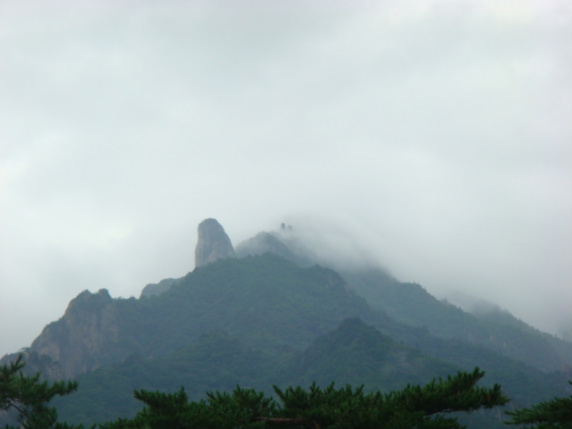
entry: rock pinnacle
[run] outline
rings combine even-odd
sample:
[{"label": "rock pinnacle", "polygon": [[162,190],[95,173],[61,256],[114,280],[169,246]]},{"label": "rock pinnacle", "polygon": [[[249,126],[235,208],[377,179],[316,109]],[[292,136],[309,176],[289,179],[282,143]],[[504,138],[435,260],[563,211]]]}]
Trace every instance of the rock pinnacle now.
[{"label": "rock pinnacle", "polygon": [[223,228],[216,219],[210,218],[202,221],[198,227],[198,239],[195,251],[195,267],[200,267],[212,263],[219,259],[236,257],[233,247],[229,238]]}]

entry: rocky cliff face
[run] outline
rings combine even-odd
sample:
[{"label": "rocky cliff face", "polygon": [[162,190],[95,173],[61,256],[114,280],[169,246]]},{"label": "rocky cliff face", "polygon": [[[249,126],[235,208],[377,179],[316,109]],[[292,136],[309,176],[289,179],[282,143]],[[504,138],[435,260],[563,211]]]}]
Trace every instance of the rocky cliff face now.
[{"label": "rocky cliff face", "polygon": [[235,258],[236,256],[230,240],[223,228],[216,219],[209,218],[201,222],[198,227],[198,240],[195,251],[195,267],[200,267],[212,263],[219,259],[230,258]]},{"label": "rocky cliff face", "polygon": [[107,363],[117,360],[115,345],[119,342],[118,333],[117,313],[111,297],[105,288],[94,294],[88,291],[84,291],[71,301],[64,315],[61,319],[46,326],[42,332],[31,345],[30,351],[48,357],[59,364],[64,378],[71,378],[83,373],[96,369]]}]

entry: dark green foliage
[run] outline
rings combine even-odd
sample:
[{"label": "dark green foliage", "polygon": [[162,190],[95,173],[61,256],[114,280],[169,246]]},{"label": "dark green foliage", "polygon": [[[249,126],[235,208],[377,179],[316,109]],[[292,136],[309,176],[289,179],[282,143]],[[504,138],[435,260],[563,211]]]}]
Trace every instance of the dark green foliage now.
[{"label": "dark green foliage", "polygon": [[439,413],[459,411],[471,411],[481,408],[488,408],[505,404],[509,400],[502,394],[500,386],[496,385],[492,388],[474,387],[485,374],[477,368],[471,373],[459,373],[453,377],[435,380],[423,387],[409,385],[403,390],[386,394],[375,392],[364,394],[363,386],[354,390],[348,385],[340,389],[335,389],[333,384],[323,389],[313,384],[307,392],[299,388],[289,388],[283,391],[275,386],[276,393],[284,405],[282,411],[284,415],[317,423],[315,427],[375,429],[396,428],[461,428],[455,417],[445,417]]},{"label": "dark green foliage", "polygon": [[132,420],[122,419],[100,425],[100,429],[190,429],[195,428],[208,429],[255,428],[264,427],[264,423],[257,421],[257,417],[265,417],[273,415],[276,411],[276,404],[271,398],[265,397],[264,393],[249,389],[243,389],[237,386],[232,393],[208,392],[206,401],[204,399],[194,402],[188,402],[188,398],[183,388],[173,394],[141,390],[134,393],[135,398],[144,403],[145,407]]},{"label": "dark green foliage", "polygon": [[[0,366],[0,409],[9,411],[14,410],[18,413],[17,420],[20,428],[27,429],[64,429],[83,428],[83,426],[72,426],[65,423],[57,422],[58,417],[56,408],[48,405],[53,397],[59,395],[67,395],[77,389],[77,383],[70,381],[58,381],[51,383],[40,380],[40,372],[33,375],[25,375],[22,371],[25,365],[21,353],[17,359],[9,364]],[[5,429],[16,429],[16,426],[5,425]]]},{"label": "dark green foliage", "polygon": [[[528,408],[524,408],[513,411],[505,412],[512,417],[507,423],[513,425],[522,424],[531,425],[527,428],[536,429],[568,429],[572,428],[572,396],[562,398],[555,398],[550,401],[538,403]],[[572,385],[572,380],[568,383]]]},{"label": "dark green foliage", "polygon": [[446,417],[442,414],[457,411],[469,411],[505,404],[508,400],[501,392],[500,386],[496,385],[491,388],[475,387],[476,383],[485,375],[477,368],[471,373],[459,373],[455,376],[435,380],[423,387],[408,385],[404,390],[385,394],[378,392],[364,393],[363,386],[353,389],[350,385],[337,389],[333,383],[323,389],[314,383],[306,390],[299,387],[289,387],[283,390],[274,385],[275,392],[282,405],[278,405],[273,399],[252,389],[242,389],[238,387],[231,393],[208,392],[207,399],[189,403],[183,389],[173,394],[144,391],[135,391],[135,397],[146,405],[132,420],[121,419],[101,425],[100,429],[183,429],[206,428],[220,429],[283,426],[303,428],[360,429],[430,428],[437,429],[449,429],[462,428],[455,417]]}]

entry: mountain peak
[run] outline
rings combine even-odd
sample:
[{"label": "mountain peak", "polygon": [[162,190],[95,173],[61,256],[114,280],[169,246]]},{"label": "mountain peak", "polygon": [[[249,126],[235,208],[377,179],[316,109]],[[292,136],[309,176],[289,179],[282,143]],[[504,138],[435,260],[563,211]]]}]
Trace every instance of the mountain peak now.
[{"label": "mountain peak", "polygon": [[224,229],[216,219],[210,218],[202,221],[198,226],[198,239],[195,251],[195,267],[200,267],[212,263],[219,259],[230,258],[235,258],[236,255],[230,240]]}]

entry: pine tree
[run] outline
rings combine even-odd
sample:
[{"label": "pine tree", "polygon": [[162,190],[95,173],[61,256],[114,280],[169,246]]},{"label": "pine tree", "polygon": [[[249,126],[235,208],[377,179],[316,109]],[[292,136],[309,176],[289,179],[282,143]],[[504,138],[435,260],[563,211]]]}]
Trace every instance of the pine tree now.
[{"label": "pine tree", "polygon": [[499,384],[490,388],[476,387],[476,383],[484,376],[484,372],[477,368],[471,373],[461,372],[444,380],[438,379],[423,387],[409,385],[402,391],[383,394],[379,392],[365,393],[362,385],[355,389],[348,385],[336,389],[333,383],[323,389],[314,383],[307,390],[300,387],[289,387],[283,390],[274,385],[275,392],[282,405],[278,405],[274,400],[257,391],[238,387],[231,393],[207,392],[206,399],[189,403],[183,389],[173,394],[157,392],[135,391],[135,397],[144,403],[145,407],[131,420],[122,419],[101,425],[100,429],[188,429],[201,428],[205,429],[285,427],[315,429],[384,429],[407,428],[430,429],[451,429],[462,428],[454,417],[446,417],[442,414],[457,411],[469,411],[502,405],[509,401],[502,393]]},{"label": "pine tree", "polygon": [[237,386],[232,393],[207,392],[207,398],[199,401],[188,403],[186,394],[183,388],[173,394],[143,390],[134,391],[134,397],[144,403],[145,407],[131,420],[123,419],[99,425],[100,429],[186,429],[199,428],[204,429],[259,428],[264,427],[265,422],[257,422],[257,417],[271,415],[275,412],[276,404],[271,398],[266,398],[263,392],[257,392],[253,389],[243,389]]},{"label": "pine tree", "polygon": [[[505,423],[512,425],[523,424],[531,425],[527,428],[536,429],[572,429],[572,396],[564,398],[555,398],[550,401],[538,403],[529,408],[524,408],[513,411],[507,411],[506,413],[511,416],[511,419]],[[572,379],[568,383],[572,385]]]},{"label": "pine tree", "polygon": [[[77,389],[77,383],[73,381],[57,381],[53,383],[40,380],[40,372],[33,375],[25,375],[23,371],[25,364],[21,353],[16,360],[0,367],[0,409],[16,412],[20,429],[80,429],[84,426],[71,426],[65,423],[57,422],[58,417],[55,407],[49,407],[50,400],[57,395],[67,395]],[[15,426],[6,425],[4,429],[16,429]]]},{"label": "pine tree", "polygon": [[445,379],[435,380],[423,387],[409,385],[401,391],[384,394],[377,392],[365,394],[362,386],[355,390],[348,386],[336,390],[333,384],[323,389],[313,384],[307,392],[299,388],[289,388],[284,391],[275,386],[276,393],[283,403],[283,415],[305,422],[304,426],[310,428],[352,428],[371,429],[416,428],[461,428],[456,418],[443,416],[442,414],[458,411],[468,412],[481,408],[490,408],[507,403],[509,399],[502,394],[501,387],[496,384],[491,388],[475,387],[476,383],[484,376],[484,372],[477,368],[471,373],[460,372]]}]

